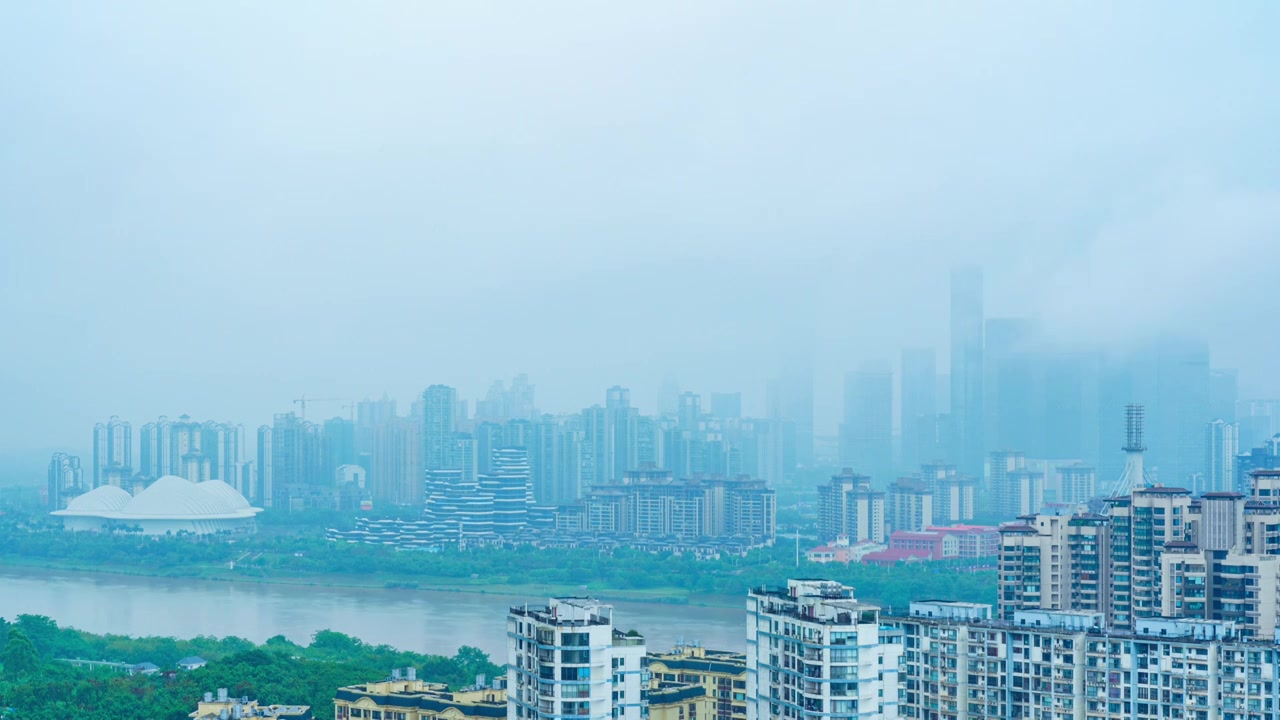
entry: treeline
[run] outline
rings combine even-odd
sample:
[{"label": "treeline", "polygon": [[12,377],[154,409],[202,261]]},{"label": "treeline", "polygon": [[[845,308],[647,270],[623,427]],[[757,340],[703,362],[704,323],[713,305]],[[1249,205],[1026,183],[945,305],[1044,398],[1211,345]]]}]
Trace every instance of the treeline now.
[{"label": "treeline", "polygon": [[900,608],[912,600],[936,598],[995,603],[995,572],[952,563],[910,563],[888,568],[858,565],[812,564],[801,558],[797,566],[794,545],[784,538],[774,547],[755,550],[745,556],[703,561],[667,553],[652,554],[623,548],[605,554],[591,549],[482,548],[434,552],[400,551],[384,546],[329,542],[312,534],[282,534],[234,538],[148,537],[88,533],[36,532],[0,526],[0,559],[44,560],[53,565],[114,569],[151,575],[225,577],[269,581],[311,577],[346,578],[363,585],[408,588],[433,585],[478,590],[490,586],[549,586],[602,594],[659,596],[679,602],[700,596],[742,597],[751,586],[784,583],[788,577],[823,577],[853,585],[862,599]]},{"label": "treeline", "polygon": [[[259,646],[241,638],[198,638],[187,640],[97,635],[59,626],[47,617],[24,615],[11,622],[0,619],[0,717],[7,711],[13,720],[64,720],[70,718],[113,720],[124,717],[180,720],[188,716],[203,693],[226,687],[234,697],[246,696],[264,703],[309,704],[318,718],[333,717],[332,698],[337,687],[384,679],[392,668],[415,667],[423,679],[446,683],[455,688],[470,685],[478,673],[493,677],[503,672],[480,650],[465,646],[452,658],[408,652],[383,645],[373,646],[347,635],[327,630],[316,633],[309,645],[298,645],[278,636]],[[197,654],[209,664],[195,671],[131,676],[112,671],[77,668],[58,659],[72,658],[134,663],[150,662],[172,671],[178,659]]]}]

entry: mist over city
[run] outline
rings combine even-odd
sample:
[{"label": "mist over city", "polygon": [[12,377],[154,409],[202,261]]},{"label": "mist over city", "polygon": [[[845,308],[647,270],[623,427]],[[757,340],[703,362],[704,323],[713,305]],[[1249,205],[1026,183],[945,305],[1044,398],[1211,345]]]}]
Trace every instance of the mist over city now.
[{"label": "mist over city", "polygon": [[76,7],[10,2],[0,13],[0,720],[125,718],[756,720],[1006,718],[1280,720],[1280,387],[1271,285],[1280,257],[1280,61],[1277,5],[959,3],[943,6],[856,3],[382,3],[168,4],[140,1]]}]

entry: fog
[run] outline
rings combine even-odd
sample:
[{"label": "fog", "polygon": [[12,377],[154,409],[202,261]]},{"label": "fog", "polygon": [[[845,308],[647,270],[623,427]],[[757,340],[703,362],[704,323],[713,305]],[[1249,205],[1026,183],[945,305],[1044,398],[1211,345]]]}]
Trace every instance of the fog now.
[{"label": "fog", "polygon": [[985,267],[987,315],[1035,315],[1063,346],[1123,345],[1169,330],[1210,340],[1214,367],[1240,367],[1242,397],[1275,394],[1272,282],[1280,251],[1280,54],[1274,42],[1280,7],[1273,3],[970,3],[927,6],[896,3],[206,3],[89,4],[7,3],[0,7],[0,391],[0,451],[88,447],[91,424],[115,413],[139,424],[163,413],[259,424],[300,396],[409,398],[436,381],[457,386],[461,397],[481,396],[492,380],[529,372],[543,411],[578,411],[619,383],[650,413],[665,375],[698,392],[743,390],[746,414],[763,412],[765,379],[789,363],[812,363],[817,374],[818,432],[833,431],[844,370],[894,362],[902,346],[933,345],[946,372],[948,271],[959,262]]}]

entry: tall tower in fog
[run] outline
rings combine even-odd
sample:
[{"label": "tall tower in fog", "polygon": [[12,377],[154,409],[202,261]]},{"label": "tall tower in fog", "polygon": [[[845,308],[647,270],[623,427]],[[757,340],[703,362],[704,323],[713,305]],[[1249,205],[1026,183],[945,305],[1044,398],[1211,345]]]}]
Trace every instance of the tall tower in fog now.
[{"label": "tall tower in fog", "polygon": [[936,446],[938,427],[936,354],[933,348],[909,348],[902,351],[901,360],[901,429],[902,467],[913,469],[924,463],[939,459]]},{"label": "tall tower in fog", "polygon": [[984,462],[983,413],[983,338],[984,324],[982,271],[976,268],[954,269],[951,275],[950,317],[951,367],[951,407],[950,414],[953,424],[950,435],[952,440],[951,457],[961,472],[976,477],[982,477]]},{"label": "tall tower in fog", "polygon": [[839,435],[839,452],[841,464],[869,475],[882,486],[888,483],[892,476],[892,435],[893,381],[892,372],[865,369],[847,374],[845,379],[844,418]]}]

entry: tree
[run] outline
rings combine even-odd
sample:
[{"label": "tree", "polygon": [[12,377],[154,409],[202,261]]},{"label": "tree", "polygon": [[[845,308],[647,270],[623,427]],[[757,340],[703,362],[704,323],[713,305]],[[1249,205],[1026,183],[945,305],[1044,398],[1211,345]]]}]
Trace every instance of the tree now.
[{"label": "tree", "polygon": [[40,667],[40,655],[26,634],[19,627],[10,627],[4,649],[0,656],[0,665],[3,665],[5,676],[9,678],[18,678],[32,673]]}]

